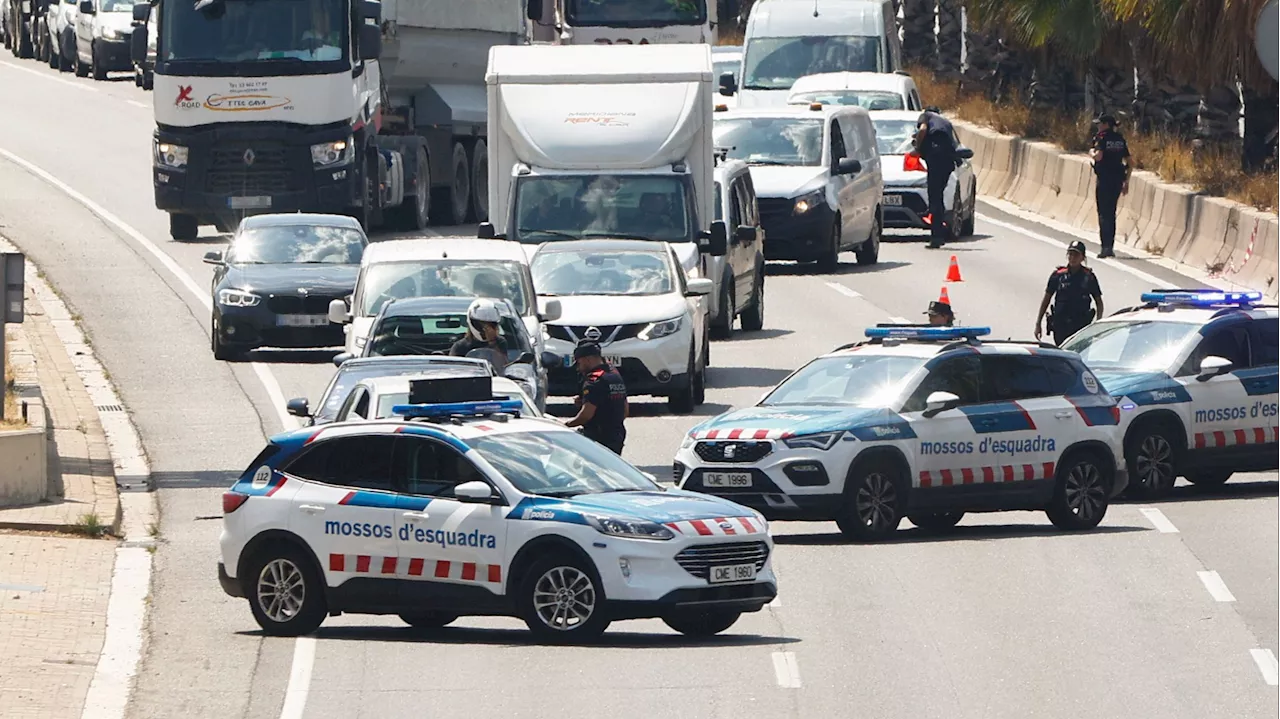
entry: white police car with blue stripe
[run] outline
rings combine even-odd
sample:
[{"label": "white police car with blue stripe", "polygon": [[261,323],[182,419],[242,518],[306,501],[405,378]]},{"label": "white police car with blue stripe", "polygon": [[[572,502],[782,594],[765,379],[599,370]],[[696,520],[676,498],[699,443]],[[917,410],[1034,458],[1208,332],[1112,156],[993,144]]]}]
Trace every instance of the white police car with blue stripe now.
[{"label": "white police car with blue stripe", "polygon": [[1126,480],[1117,431],[1119,408],[1077,356],[1040,343],[980,341],[987,328],[884,325],[865,331],[870,341],[849,345],[811,361],[780,383],[757,406],[720,415],[691,429],[675,459],[674,471],[681,488],[718,495],[756,508],[770,519],[835,520],[846,535],[863,540],[882,539],[895,531],[904,516],[923,529],[945,529],[957,523],[965,512],[1043,509],[1057,526],[1074,530],[1095,527]]},{"label": "white police car with blue stripe", "polygon": [[1276,470],[1278,466],[1277,437],[1280,420],[1277,416],[1278,365],[1277,361],[1280,312],[1274,304],[1264,305],[1261,293],[1197,289],[1154,290],[1141,296],[1142,305],[1122,310],[1085,328],[1064,342],[1063,348],[1078,352],[1120,404],[1125,456],[1131,478],[1130,493],[1150,498],[1168,494],[1179,475],[1202,487],[1223,484],[1234,472]]},{"label": "white police car with blue stripe", "polygon": [[745,612],[758,611],[777,595],[768,525],[760,513],[728,501],[663,487],[610,451],[552,420],[519,417],[520,401],[456,401],[492,397],[489,377],[415,381],[408,405],[395,408],[404,419],[334,424],[277,434],[223,497],[224,519],[218,577],[227,594],[248,599],[255,619],[268,634],[299,635],[313,631],[328,613],[396,614],[415,627],[440,627],[463,615],[520,616],[539,639],[573,641],[595,637],[614,620],[658,617],[685,635],[710,635],[727,629]]}]

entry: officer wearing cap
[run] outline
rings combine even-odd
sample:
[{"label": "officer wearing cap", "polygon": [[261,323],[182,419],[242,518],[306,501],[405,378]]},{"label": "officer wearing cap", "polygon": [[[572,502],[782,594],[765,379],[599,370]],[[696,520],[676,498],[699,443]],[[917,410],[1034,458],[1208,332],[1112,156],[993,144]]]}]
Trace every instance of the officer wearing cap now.
[{"label": "officer wearing cap", "polygon": [[1102,292],[1095,273],[1084,264],[1086,248],[1082,242],[1076,241],[1069,245],[1067,251],[1067,265],[1058,267],[1049,277],[1043,299],[1038,311],[1034,335],[1038,341],[1042,335],[1042,321],[1052,301],[1053,307],[1048,319],[1048,331],[1052,333],[1055,344],[1060,346],[1068,338],[1102,315],[1104,311]]},{"label": "officer wearing cap", "polygon": [[955,318],[951,305],[945,302],[937,301],[930,303],[927,312],[930,326],[954,326]]},{"label": "officer wearing cap", "polygon": [[577,415],[565,423],[569,427],[582,427],[584,435],[621,455],[626,436],[624,421],[628,417],[629,408],[624,381],[618,371],[603,360],[599,344],[585,340],[574,349],[574,359],[577,370],[583,377],[582,390],[577,400],[578,410]]},{"label": "officer wearing cap", "polygon": [[1131,172],[1130,155],[1126,140],[1116,129],[1116,118],[1110,114],[1102,114],[1098,120],[1099,130],[1092,140],[1089,153],[1096,177],[1095,199],[1097,207],[1101,249],[1098,258],[1114,257],[1114,244],[1117,206],[1120,196],[1127,194]]},{"label": "officer wearing cap", "polygon": [[[930,106],[917,118],[917,130],[914,140],[915,151],[925,160],[927,174],[926,181],[930,220],[931,240],[928,248],[940,248],[945,241],[949,230],[945,221],[945,207],[944,192],[957,165],[955,134],[952,123],[941,115],[941,110],[935,106]],[[960,211],[957,206],[954,210],[957,217]]]}]

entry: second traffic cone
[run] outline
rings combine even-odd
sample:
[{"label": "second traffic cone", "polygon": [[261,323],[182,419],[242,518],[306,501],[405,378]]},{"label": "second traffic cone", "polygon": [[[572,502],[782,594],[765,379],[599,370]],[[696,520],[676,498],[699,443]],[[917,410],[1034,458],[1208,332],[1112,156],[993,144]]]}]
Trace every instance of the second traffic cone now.
[{"label": "second traffic cone", "polygon": [[947,288],[944,285],[941,289],[940,296],[938,301],[945,304],[950,305],[950,302]]},{"label": "second traffic cone", "polygon": [[963,282],[958,265],[957,257],[953,254],[950,259],[950,263],[946,278],[946,282]]}]

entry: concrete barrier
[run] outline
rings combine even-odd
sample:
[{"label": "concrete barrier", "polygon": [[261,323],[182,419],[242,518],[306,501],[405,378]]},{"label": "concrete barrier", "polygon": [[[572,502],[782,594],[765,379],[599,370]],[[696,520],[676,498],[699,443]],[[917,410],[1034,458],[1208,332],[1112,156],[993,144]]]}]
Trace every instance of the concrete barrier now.
[{"label": "concrete barrier", "polygon": [[27,399],[28,426],[10,430],[0,430],[0,507],[12,507],[39,503],[49,497],[48,464],[48,424],[43,404],[37,399]]}]

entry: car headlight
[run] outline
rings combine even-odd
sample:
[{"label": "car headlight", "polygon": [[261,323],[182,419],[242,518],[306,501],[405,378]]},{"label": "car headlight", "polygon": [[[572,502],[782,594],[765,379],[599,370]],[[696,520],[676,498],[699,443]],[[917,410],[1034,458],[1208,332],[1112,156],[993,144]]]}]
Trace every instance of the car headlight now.
[{"label": "car headlight", "polygon": [[693,445],[696,441],[692,434],[686,434],[682,440],[680,447],[680,450],[687,449]]},{"label": "car headlight", "polygon": [[120,39],[121,35],[120,31],[114,28],[105,27],[101,29],[101,37],[106,40],[116,40]]},{"label": "car headlight", "polygon": [[828,450],[838,441],[843,434],[842,431],[820,433],[812,434],[788,438],[784,440],[784,444],[792,449],[815,448],[823,450]]},{"label": "car headlight", "polygon": [[155,161],[157,165],[172,169],[184,169],[187,165],[189,152],[187,147],[168,143],[153,142]]},{"label": "car headlight", "polygon": [[232,289],[223,289],[218,292],[218,300],[221,305],[232,307],[250,307],[255,306],[260,303],[261,299],[258,295],[244,291]]},{"label": "car headlight", "polygon": [[794,205],[794,214],[804,214],[817,207],[825,203],[825,194],[821,189],[796,198]]},{"label": "car headlight", "polygon": [[346,164],[354,158],[354,143],[351,137],[344,140],[316,144],[311,146],[311,155],[314,167],[331,167]]},{"label": "car headlight", "polygon": [[642,340],[646,341],[656,339],[674,334],[679,331],[682,325],[683,317],[679,317],[669,320],[651,323],[640,332],[638,333],[637,337]]},{"label": "car headlight", "polygon": [[588,524],[603,534],[623,538],[654,540],[671,540],[675,535],[671,530],[664,526],[655,522],[644,520],[604,517],[588,514],[584,516]]}]

